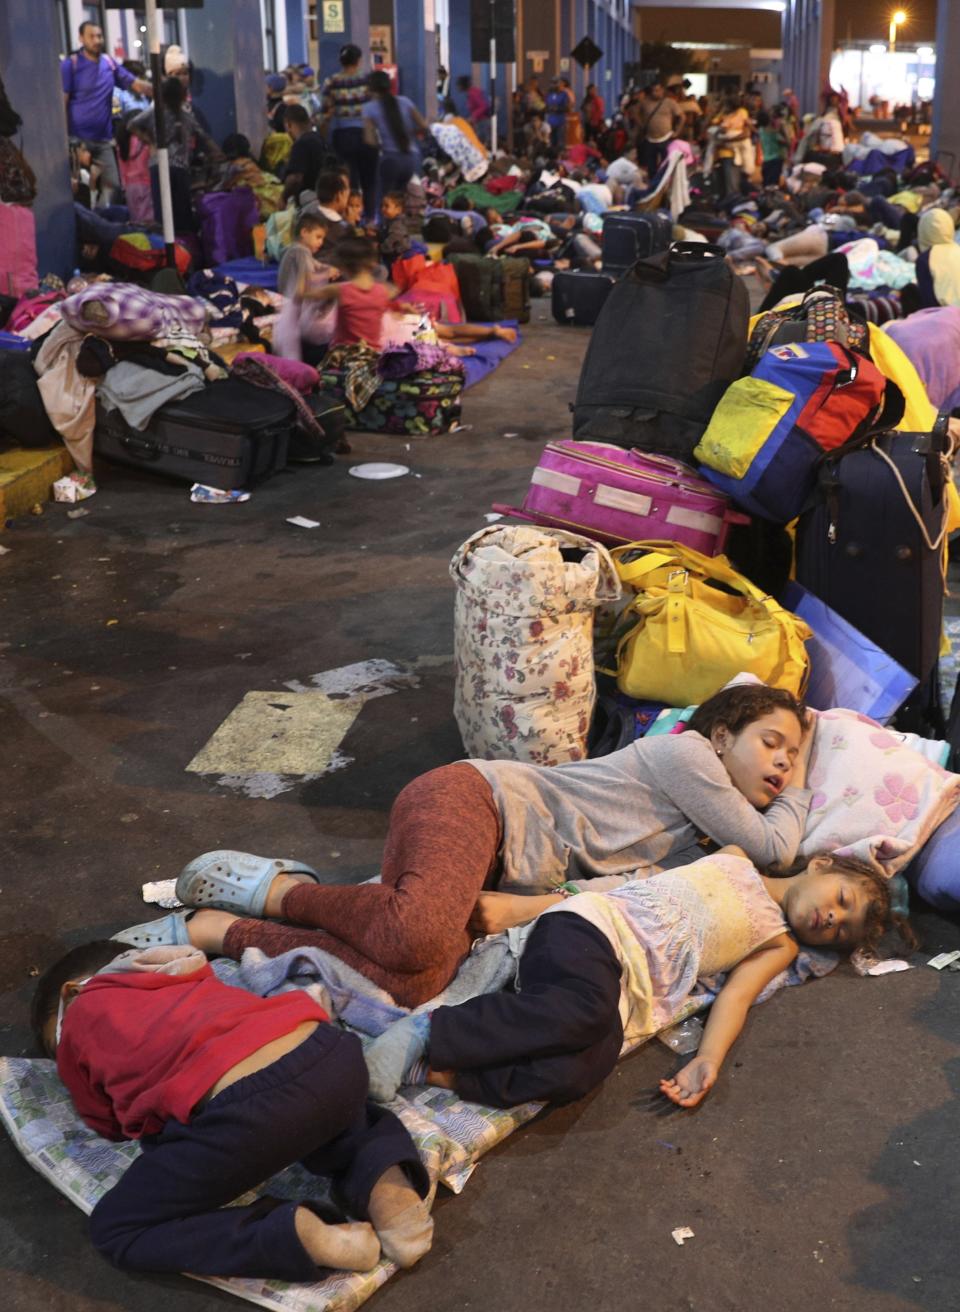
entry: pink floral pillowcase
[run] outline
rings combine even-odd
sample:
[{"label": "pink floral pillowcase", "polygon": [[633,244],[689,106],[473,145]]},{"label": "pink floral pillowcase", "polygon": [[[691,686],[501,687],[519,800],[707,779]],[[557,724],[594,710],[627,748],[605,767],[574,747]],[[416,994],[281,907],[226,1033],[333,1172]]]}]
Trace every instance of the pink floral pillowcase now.
[{"label": "pink floral pillowcase", "polygon": [[928,760],[904,742],[900,736],[868,718],[850,710],[834,709],[817,714],[815,739],[806,784],[814,792],[799,854],[804,858],[823,851],[836,851],[863,859],[890,876],[903,868],[936,828],[960,803],[960,778]]}]

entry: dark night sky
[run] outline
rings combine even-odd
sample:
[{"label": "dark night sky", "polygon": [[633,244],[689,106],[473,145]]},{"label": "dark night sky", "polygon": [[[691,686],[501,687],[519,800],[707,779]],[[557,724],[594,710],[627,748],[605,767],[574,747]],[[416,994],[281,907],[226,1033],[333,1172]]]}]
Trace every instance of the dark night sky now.
[{"label": "dark night sky", "polygon": [[[689,8],[668,9],[643,6],[641,10],[643,35],[646,40],[750,41],[754,46],[775,47],[780,45],[780,17],[773,11],[698,9],[692,0]],[[900,7],[890,0],[836,0],[836,42],[843,43],[846,39],[879,41],[886,39],[890,15],[895,8],[902,7],[909,13],[909,21],[901,30],[901,40],[913,43],[932,43],[935,36],[937,0],[907,0]],[[945,3],[960,4],[960,0],[941,0]]]},{"label": "dark night sky", "polygon": [[[853,39],[881,39],[885,37],[891,11],[899,7],[905,8],[909,16],[909,22],[900,30],[904,41],[932,42],[935,34],[937,0],[911,0],[901,6],[881,0],[836,0],[836,36],[838,41],[845,41],[849,30]],[[957,0],[940,0],[947,3],[957,3]]]}]

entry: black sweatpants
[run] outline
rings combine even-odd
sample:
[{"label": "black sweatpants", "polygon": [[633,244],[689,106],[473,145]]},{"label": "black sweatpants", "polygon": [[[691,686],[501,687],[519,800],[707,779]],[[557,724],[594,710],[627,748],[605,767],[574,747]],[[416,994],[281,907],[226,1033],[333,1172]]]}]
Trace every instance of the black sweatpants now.
[{"label": "black sweatpants", "polygon": [[456,1072],[455,1091],[467,1100],[504,1107],[538,1099],[560,1104],[577,1100],[599,1084],[615,1066],[624,1037],[619,1013],[621,966],[609,941],[595,926],[570,910],[542,915],[532,932],[520,960],[517,991],[481,995],[457,1006],[438,1008],[431,1016],[429,1063],[434,1070]]},{"label": "black sweatpants", "polygon": [[142,1152],[91,1214],[91,1236],[99,1252],[123,1269],[282,1279],[293,1282],[317,1280],[319,1271],[295,1234],[296,1202],[264,1197],[247,1206],[227,1207],[229,1203],[299,1159],[311,1173],[333,1176],[348,1213],[366,1219],[371,1189],[388,1167],[401,1163],[422,1198],[429,1189],[428,1176],[408,1131],[392,1113],[366,1100],[368,1079],[359,1038],[323,1023],[305,1041],[279,1060],[225,1088],[185,1125],[170,1119],[159,1134],[141,1140]]}]

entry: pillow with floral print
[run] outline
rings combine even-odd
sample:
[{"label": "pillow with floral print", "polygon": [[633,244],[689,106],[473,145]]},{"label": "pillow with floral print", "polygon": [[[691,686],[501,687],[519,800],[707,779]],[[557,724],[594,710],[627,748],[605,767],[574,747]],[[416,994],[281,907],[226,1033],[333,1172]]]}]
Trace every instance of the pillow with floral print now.
[{"label": "pillow with floral print", "polygon": [[842,708],[817,713],[814,741],[807,774],[807,786],[813,794],[799,855],[806,858],[818,852],[837,851],[864,859],[890,875],[903,868],[938,825],[952,812],[960,799],[960,775],[950,773],[908,745],[907,738],[858,713]]}]

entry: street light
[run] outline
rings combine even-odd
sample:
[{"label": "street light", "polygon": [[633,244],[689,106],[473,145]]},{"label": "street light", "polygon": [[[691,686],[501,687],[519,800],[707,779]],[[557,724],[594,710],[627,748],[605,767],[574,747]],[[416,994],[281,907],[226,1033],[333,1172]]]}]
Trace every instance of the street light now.
[{"label": "street light", "polygon": [[888,48],[891,53],[895,52],[898,30],[899,27],[906,23],[908,15],[905,10],[899,9],[892,13],[890,22]]}]

